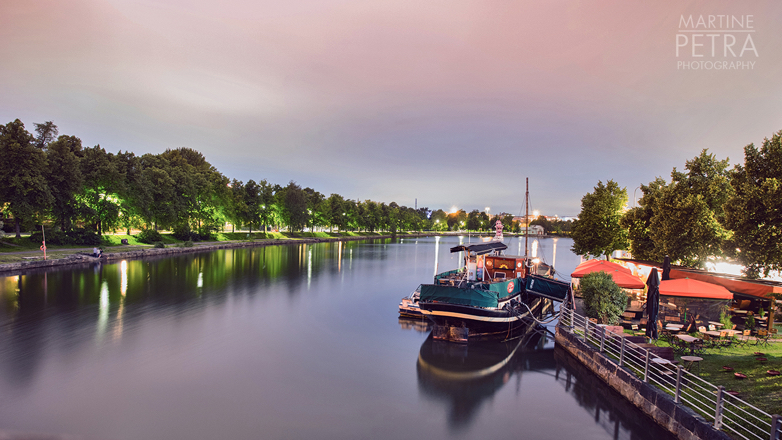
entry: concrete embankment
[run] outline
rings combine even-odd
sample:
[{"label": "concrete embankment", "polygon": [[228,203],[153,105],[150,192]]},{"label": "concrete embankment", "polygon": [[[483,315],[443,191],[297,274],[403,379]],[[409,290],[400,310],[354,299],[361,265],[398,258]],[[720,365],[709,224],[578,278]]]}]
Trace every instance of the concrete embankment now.
[{"label": "concrete embankment", "polygon": [[[63,266],[89,265],[99,261],[104,262],[155,257],[166,257],[181,254],[199,252],[207,252],[221,249],[255,247],[320,243],[327,242],[350,241],[392,238],[392,235],[376,235],[372,236],[355,236],[324,238],[280,239],[234,242],[218,242],[206,244],[199,244],[192,247],[175,246],[171,245],[165,248],[149,248],[137,249],[124,252],[108,252],[97,258],[83,254],[72,254],[65,258],[42,260],[37,260],[0,264],[0,274],[7,276],[21,274],[33,270],[37,270]],[[438,234],[412,234],[398,235],[397,238],[413,238],[430,236]]]},{"label": "concrete embankment", "polygon": [[569,353],[602,380],[664,428],[682,440],[700,439],[705,440],[732,440],[727,434],[716,429],[702,417],[684,405],[676,404],[668,394],[645,382],[636,376],[628,369],[617,365],[614,361],[590,346],[580,339],[576,335],[558,327],[556,333],[556,343]]}]

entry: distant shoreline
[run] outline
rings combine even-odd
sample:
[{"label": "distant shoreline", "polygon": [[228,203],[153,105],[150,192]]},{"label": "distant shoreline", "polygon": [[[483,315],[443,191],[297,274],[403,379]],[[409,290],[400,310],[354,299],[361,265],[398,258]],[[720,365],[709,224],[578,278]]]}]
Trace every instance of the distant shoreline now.
[{"label": "distant shoreline", "polygon": [[[105,252],[99,257],[93,257],[85,253],[79,253],[80,248],[73,249],[74,253],[62,258],[44,260],[38,259],[34,260],[0,264],[0,276],[6,276],[23,275],[30,271],[36,272],[51,268],[68,266],[91,265],[98,262],[112,262],[122,260],[156,257],[165,257],[189,253],[206,252],[223,249],[287,245],[298,244],[311,244],[329,242],[352,241],[397,238],[401,239],[437,236],[452,236],[469,235],[465,232],[423,232],[421,233],[409,233],[394,235],[390,234],[363,236],[356,236],[284,239],[268,239],[248,241],[212,242],[205,244],[197,244],[191,247],[186,247],[179,245],[170,245],[164,248],[145,248],[119,252]],[[551,234],[542,236],[530,236],[536,238],[555,238]],[[494,234],[486,233],[468,234],[470,235],[481,236],[489,236]],[[523,235],[509,234],[505,236],[514,236],[523,237]]]}]

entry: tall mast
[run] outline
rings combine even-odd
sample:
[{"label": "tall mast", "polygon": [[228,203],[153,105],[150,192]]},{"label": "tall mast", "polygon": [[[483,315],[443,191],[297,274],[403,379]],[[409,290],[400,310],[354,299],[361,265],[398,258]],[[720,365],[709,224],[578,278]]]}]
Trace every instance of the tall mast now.
[{"label": "tall mast", "polygon": [[529,205],[529,179],[527,176],[526,181],[525,206],[525,260],[528,255],[528,241],[529,219],[528,215]]}]

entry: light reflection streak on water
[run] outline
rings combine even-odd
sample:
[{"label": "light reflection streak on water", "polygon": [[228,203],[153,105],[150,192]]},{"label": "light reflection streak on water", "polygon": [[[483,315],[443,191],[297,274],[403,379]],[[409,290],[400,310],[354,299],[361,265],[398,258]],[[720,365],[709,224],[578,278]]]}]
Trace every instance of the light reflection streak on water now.
[{"label": "light reflection streak on water", "polygon": [[537,256],[538,245],[538,241],[536,239],[532,244],[532,258],[536,258]]},{"label": "light reflection streak on water", "polygon": [[100,342],[102,341],[107,329],[109,317],[109,310],[110,306],[108,281],[105,279],[101,285],[99,304],[99,310],[97,326],[97,341]]},{"label": "light reflection streak on water", "polygon": [[307,284],[308,290],[311,286],[312,276],[312,247],[308,247],[310,248],[307,251]]},{"label": "light reflection streak on water", "polygon": [[338,244],[338,255],[337,260],[338,268],[338,272],[341,272],[342,251],[342,248],[343,242],[339,241]]},{"label": "light reflection streak on water", "polygon": [[127,260],[122,260],[119,266],[121,277],[120,288],[120,292],[123,297],[126,295],[128,286],[128,275],[127,270],[128,272]]},{"label": "light reflection streak on water", "polygon": [[558,238],[554,237],[556,238],[551,239],[553,240],[553,252],[552,267],[556,268],[556,262],[557,246]]},{"label": "light reflection streak on water", "polygon": [[123,331],[123,322],[124,308],[125,296],[121,296],[119,300],[119,305],[115,322],[114,327],[112,333],[112,340],[116,341],[120,339],[122,335]]}]

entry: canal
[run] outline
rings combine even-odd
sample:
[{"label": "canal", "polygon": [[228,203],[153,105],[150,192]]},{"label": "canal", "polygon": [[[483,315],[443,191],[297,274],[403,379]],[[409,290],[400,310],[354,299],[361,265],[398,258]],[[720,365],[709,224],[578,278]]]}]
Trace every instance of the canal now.
[{"label": "canal", "polygon": [[[459,267],[458,254],[449,254],[449,247],[474,239],[465,236],[316,244],[234,249],[164,258],[75,267],[0,278],[0,437],[6,433],[66,434],[91,439],[364,439],[522,438],[527,439],[667,439],[668,435],[555,347],[553,337],[545,327],[523,339],[463,345],[432,341],[426,322],[398,319],[397,302],[422,282],[430,282],[435,272]],[[566,280],[578,262],[569,239],[544,238],[529,244],[539,258],[556,266]],[[509,239],[508,253],[523,253],[523,240]]]}]

